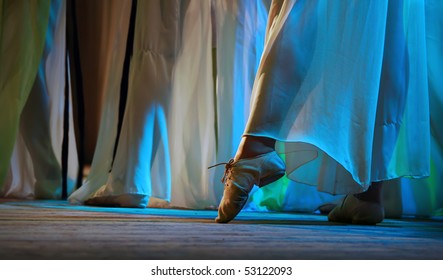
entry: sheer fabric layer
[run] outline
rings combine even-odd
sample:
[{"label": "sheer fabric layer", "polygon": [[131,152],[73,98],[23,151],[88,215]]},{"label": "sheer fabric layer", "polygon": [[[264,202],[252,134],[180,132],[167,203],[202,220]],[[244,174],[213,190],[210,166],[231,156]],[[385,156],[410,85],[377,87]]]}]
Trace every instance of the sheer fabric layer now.
[{"label": "sheer fabric layer", "polygon": [[372,181],[388,180],[404,176],[421,177],[429,175],[429,118],[424,11],[423,1],[393,1],[389,2],[347,1],[285,1],[269,28],[264,52],[254,85],[250,117],[245,131],[245,135],[266,136],[282,141],[277,149],[285,156],[290,179],[317,186],[320,190],[332,193],[343,193],[357,191],[370,185]]}]

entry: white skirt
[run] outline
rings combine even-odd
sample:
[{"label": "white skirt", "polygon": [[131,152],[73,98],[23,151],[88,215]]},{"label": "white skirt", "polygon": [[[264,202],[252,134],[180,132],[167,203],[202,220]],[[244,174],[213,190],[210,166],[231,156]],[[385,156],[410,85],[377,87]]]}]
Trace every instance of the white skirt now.
[{"label": "white skirt", "polygon": [[375,181],[382,181],[406,176],[416,178],[429,176],[430,148],[430,139],[424,6],[423,1],[369,1],[285,1],[270,26],[261,62],[254,85],[250,116],[244,134],[278,139],[277,148],[285,157],[289,179],[318,186],[319,190],[335,194],[360,191]]}]

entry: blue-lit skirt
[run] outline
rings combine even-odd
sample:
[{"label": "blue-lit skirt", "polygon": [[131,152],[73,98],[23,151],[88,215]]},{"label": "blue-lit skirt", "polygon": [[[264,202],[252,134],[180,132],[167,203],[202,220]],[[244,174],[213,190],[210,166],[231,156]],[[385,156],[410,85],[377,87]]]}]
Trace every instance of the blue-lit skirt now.
[{"label": "blue-lit skirt", "polygon": [[424,5],[423,1],[303,1],[286,1],[268,29],[264,51],[254,85],[249,121],[245,130],[245,135],[265,136],[277,139],[278,150],[286,160],[288,177],[296,181],[318,186],[319,190],[335,193],[360,191],[375,181],[382,181],[402,177],[422,178],[429,175],[430,150],[430,133]]}]

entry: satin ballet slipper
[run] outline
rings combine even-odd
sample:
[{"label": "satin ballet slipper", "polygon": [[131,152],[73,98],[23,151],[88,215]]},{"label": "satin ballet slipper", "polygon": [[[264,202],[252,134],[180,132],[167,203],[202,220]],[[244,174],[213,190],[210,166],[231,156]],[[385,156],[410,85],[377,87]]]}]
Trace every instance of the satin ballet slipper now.
[{"label": "satin ballet slipper", "polygon": [[273,182],[282,177],[285,173],[285,164],[275,151],[274,151],[254,157],[234,161],[233,159],[225,165],[225,172],[222,181],[225,185],[224,190],[223,197],[218,208],[218,217],[214,220],[218,223],[227,223],[236,217],[246,203],[250,192],[253,188],[254,184],[261,187]]},{"label": "satin ballet slipper", "polygon": [[328,216],[328,220],[332,222],[347,223],[358,224],[373,225],[382,222],[384,218],[384,209],[382,205],[378,203],[361,200],[357,198],[353,195],[349,193],[344,199],[342,203],[338,205],[330,212]]}]

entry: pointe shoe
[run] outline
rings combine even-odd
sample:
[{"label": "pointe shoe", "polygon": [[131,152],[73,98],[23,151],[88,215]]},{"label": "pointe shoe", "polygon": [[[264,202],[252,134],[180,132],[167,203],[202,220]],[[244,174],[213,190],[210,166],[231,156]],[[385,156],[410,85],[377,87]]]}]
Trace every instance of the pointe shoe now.
[{"label": "pointe shoe", "polygon": [[214,220],[218,223],[227,223],[236,217],[246,203],[250,192],[252,189],[254,184],[261,187],[273,182],[282,177],[285,173],[285,164],[275,151],[274,151],[251,158],[242,159],[235,161],[232,159],[225,167],[225,173],[221,182],[225,183],[224,193],[218,209],[218,217]]},{"label": "pointe shoe", "polygon": [[357,198],[353,195],[349,193],[344,199],[342,203],[338,205],[330,212],[328,216],[328,220],[332,222],[360,224],[373,225],[382,222],[384,218],[384,209],[382,205],[378,203],[365,201]]}]

